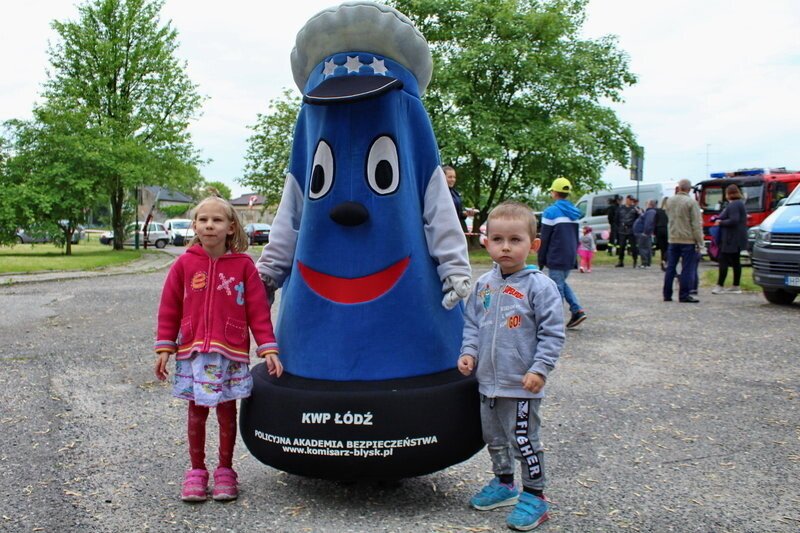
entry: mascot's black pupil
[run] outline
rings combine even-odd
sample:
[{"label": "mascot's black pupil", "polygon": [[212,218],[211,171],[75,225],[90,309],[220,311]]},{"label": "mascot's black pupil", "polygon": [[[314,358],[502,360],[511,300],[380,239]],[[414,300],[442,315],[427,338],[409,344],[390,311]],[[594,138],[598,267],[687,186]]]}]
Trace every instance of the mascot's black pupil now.
[{"label": "mascot's black pupil", "polygon": [[377,186],[381,189],[386,189],[391,186],[393,178],[391,164],[386,160],[381,160],[377,165],[375,173],[375,181]]},{"label": "mascot's black pupil", "polygon": [[320,192],[322,190],[324,183],[324,171],[321,165],[316,165],[313,170],[311,182],[310,186],[311,192],[316,193]]}]

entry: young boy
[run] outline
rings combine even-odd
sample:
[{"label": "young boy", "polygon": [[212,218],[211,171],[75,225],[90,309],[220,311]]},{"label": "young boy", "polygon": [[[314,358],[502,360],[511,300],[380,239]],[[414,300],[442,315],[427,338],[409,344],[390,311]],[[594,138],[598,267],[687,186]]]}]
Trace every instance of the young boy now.
[{"label": "young boy", "polygon": [[[536,220],[530,208],[517,202],[504,202],[490,212],[487,223],[487,250],[496,264],[492,270],[479,278],[466,308],[463,341],[458,366],[462,374],[469,376],[475,369],[481,396],[481,415],[484,439],[487,444],[496,478],[470,500],[471,506],[479,510],[515,505],[506,522],[510,528],[522,531],[533,529],[548,519],[548,504],[543,494],[545,483],[542,445],[539,438],[540,418],[538,413],[547,376],[554,367],[564,344],[565,334],[561,296],[555,283],[535,267],[526,265],[527,255],[539,249],[540,241],[536,237]],[[513,456],[522,467],[522,494],[515,486]]]},{"label": "young boy", "polygon": [[568,303],[571,316],[565,327],[574,328],[583,322],[587,317],[575,294],[567,282],[570,272],[577,267],[577,252],[579,236],[579,226],[578,221],[581,217],[581,212],[567,199],[572,189],[570,181],[565,178],[558,178],[553,181],[551,188],[551,195],[555,202],[544,210],[542,217],[541,245],[538,252],[539,269],[547,268],[548,275],[556,284],[562,298]]}]

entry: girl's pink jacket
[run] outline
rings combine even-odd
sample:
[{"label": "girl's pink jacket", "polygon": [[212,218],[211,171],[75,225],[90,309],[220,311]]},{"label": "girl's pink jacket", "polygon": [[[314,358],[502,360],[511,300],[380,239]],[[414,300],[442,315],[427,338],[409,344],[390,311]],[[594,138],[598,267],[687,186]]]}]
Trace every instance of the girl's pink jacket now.
[{"label": "girl's pink jacket", "polygon": [[259,356],[278,349],[271,322],[270,311],[265,289],[250,256],[242,253],[228,253],[213,261],[200,245],[194,245],[181,255],[171,268],[164,285],[159,309],[155,350],[177,351],[177,359],[189,359],[193,352],[217,352],[234,361],[249,362],[250,330],[259,346],[255,350]]}]

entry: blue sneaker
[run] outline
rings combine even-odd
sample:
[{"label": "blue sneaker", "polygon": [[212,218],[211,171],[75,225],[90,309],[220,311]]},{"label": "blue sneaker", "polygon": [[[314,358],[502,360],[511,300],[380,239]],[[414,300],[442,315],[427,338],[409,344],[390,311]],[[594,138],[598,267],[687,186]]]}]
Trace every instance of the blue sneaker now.
[{"label": "blue sneaker", "polygon": [[471,498],[470,504],[474,509],[485,511],[494,509],[499,507],[515,505],[518,501],[519,491],[515,488],[511,488],[500,483],[499,479],[495,478],[479,492]]},{"label": "blue sneaker", "polygon": [[537,497],[530,493],[522,492],[519,497],[519,501],[507,519],[507,524],[509,528],[520,531],[528,531],[534,529],[542,523],[549,519],[548,511],[549,505],[546,501]]}]

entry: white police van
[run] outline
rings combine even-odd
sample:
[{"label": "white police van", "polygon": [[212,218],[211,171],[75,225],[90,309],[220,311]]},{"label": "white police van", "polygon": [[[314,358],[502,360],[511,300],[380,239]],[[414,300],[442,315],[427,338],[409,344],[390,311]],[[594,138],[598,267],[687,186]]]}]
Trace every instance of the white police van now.
[{"label": "white police van", "polygon": [[612,200],[618,196],[623,203],[626,196],[630,195],[638,198],[640,207],[645,210],[648,200],[656,200],[659,207],[664,198],[674,195],[678,182],[660,182],[658,183],[641,183],[638,188],[638,197],[636,185],[630,186],[618,187],[603,191],[595,192],[583,195],[575,205],[582,212],[582,217],[579,221],[580,226],[587,225],[591,226],[597,246],[601,248],[606,246],[609,240],[605,237],[610,230],[608,220],[608,209]]},{"label": "white police van", "polygon": [[756,284],[761,286],[765,297],[769,302],[782,305],[792,304],[800,290],[800,185],[781,203],[776,210],[765,219],[755,231],[755,241],[752,254],[753,277]]}]

